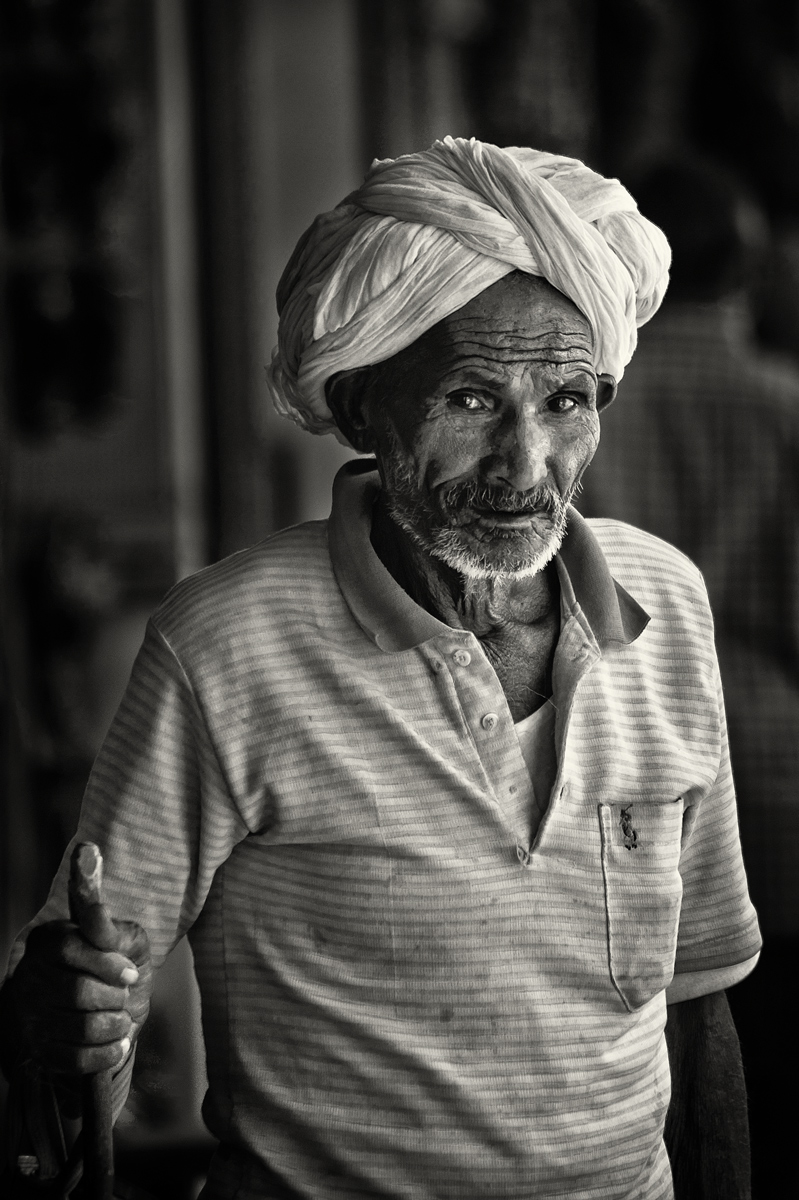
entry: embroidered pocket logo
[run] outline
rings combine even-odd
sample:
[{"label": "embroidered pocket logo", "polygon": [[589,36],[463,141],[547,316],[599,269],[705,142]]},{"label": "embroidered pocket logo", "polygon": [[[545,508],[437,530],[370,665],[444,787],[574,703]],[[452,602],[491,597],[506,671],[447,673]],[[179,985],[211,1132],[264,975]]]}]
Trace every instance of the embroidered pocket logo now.
[{"label": "embroidered pocket logo", "polygon": [[630,807],[621,810],[620,815],[620,821],[623,837],[623,844],[627,850],[637,849],[639,844],[637,831],[633,828]]}]

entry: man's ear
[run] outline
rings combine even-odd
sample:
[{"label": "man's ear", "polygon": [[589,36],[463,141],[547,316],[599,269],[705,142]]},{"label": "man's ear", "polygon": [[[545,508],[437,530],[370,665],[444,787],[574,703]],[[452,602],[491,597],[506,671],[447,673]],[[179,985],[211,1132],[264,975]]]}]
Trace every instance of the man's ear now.
[{"label": "man's ear", "polygon": [[616,380],[610,375],[603,374],[598,376],[597,381],[597,411],[601,411],[610,405],[616,396],[618,386]]},{"label": "man's ear", "polygon": [[368,391],[368,368],[358,368],[340,372],[326,381],[325,388],[326,400],[338,427],[356,451],[360,453],[372,453],[375,447],[373,434],[366,415],[366,402]]}]

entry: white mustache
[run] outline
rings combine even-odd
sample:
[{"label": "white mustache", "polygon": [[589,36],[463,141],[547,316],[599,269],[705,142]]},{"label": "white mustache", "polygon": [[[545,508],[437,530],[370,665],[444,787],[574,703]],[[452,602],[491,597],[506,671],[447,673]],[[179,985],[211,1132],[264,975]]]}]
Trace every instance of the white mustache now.
[{"label": "white mustache", "polygon": [[510,489],[484,484],[472,480],[453,485],[442,492],[441,499],[444,506],[449,509],[474,508],[514,514],[528,514],[545,513],[560,516],[566,508],[566,501],[553,489],[543,486],[521,492]]}]

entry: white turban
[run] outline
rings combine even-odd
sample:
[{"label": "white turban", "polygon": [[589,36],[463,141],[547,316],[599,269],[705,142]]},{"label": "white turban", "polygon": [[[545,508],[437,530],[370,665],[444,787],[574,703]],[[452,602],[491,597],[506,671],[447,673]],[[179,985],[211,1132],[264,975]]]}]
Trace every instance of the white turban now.
[{"label": "white turban", "polygon": [[278,286],[279,331],[268,379],[277,411],[316,433],[336,430],[325,396],[325,381],[338,372],[384,361],[413,343],[420,335],[515,269],[543,277],[572,301],[591,323],[596,371],[619,380],[637,345],[637,328],[655,313],[667,288],[670,251],[664,234],[638,212],[635,201],[617,180],[602,177],[574,159],[525,148],[502,148],[478,141],[447,137],[424,152],[374,162],[362,186],[333,210],[318,217],[299,242]]}]

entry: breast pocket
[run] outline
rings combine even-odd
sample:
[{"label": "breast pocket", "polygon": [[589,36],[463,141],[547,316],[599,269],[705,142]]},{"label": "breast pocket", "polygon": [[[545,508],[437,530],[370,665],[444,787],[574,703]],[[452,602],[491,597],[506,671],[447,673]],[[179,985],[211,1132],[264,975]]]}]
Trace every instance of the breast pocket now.
[{"label": "breast pocket", "polygon": [[673,975],[682,893],[682,882],[679,871],[684,800],[658,803],[599,804],[610,973],[614,984],[629,1012],[639,1008],[669,984]]}]

